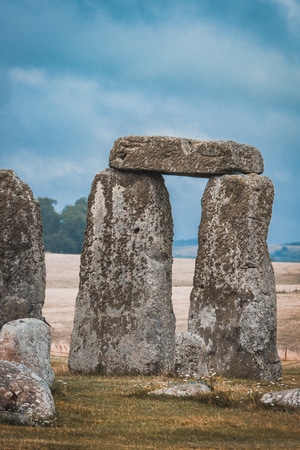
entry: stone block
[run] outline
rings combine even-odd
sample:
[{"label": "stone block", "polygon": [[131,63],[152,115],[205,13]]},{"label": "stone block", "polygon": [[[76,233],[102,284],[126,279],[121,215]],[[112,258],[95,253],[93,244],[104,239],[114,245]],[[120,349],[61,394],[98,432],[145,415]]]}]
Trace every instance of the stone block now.
[{"label": "stone block", "polygon": [[281,406],[287,408],[291,408],[300,409],[300,388],[296,389],[293,389],[274,392],[270,392],[263,395],[261,402],[267,405],[274,406]]},{"label": "stone block", "polygon": [[124,374],[128,373],[155,374],[173,371],[175,356],[175,319],[172,306],[171,293],[172,244],[173,228],[169,198],[162,176],[155,174],[128,173],[110,169],[95,175],[88,203],[87,227],[81,260],[79,293],[76,302],[74,324],[69,359],[69,366],[72,371],[84,373]]},{"label": "stone block", "polygon": [[51,366],[50,357],[51,338],[50,327],[44,322],[40,320],[32,318],[26,318],[9,322],[4,325],[0,333],[0,360],[7,360],[17,362],[25,365],[46,381],[51,388],[54,381],[54,374]]},{"label": "stone block", "polygon": [[49,387],[47,383],[35,373],[24,365],[14,362],[0,360],[0,419],[14,424],[31,426],[36,425],[45,425],[49,424],[54,420],[55,408],[54,401]]},{"label": "stone block", "polygon": [[188,330],[192,333],[197,334],[203,338],[207,347],[207,357],[208,369],[226,376],[276,380],[281,376],[281,366],[276,347],[276,294],[274,274],[266,242],[274,195],[273,184],[266,176],[250,175],[228,175],[210,178],[202,199],[202,214],[198,237],[199,244],[195,267],[194,284],[191,296]]},{"label": "stone block", "polygon": [[210,393],[211,389],[203,383],[197,382],[198,383],[178,384],[173,386],[169,386],[153,391],[149,392],[149,395],[165,395],[177,397],[184,397],[197,396]]},{"label": "stone block", "polygon": [[0,216],[1,220],[0,233],[0,328],[9,321],[25,317],[34,317],[42,320],[42,309],[45,298],[45,280],[46,272],[45,268],[44,247],[42,237],[42,223],[39,204],[35,199],[29,186],[20,180],[12,170],[0,170]]},{"label": "stone block", "polygon": [[177,375],[181,376],[200,377],[209,375],[207,367],[207,350],[203,339],[198,335],[193,334],[186,331],[180,331],[176,333],[175,362],[175,371]]},{"label": "stone block", "polygon": [[245,173],[262,173],[264,164],[262,156],[258,149],[252,146],[231,141],[221,140],[204,141],[174,137],[150,136],[127,136],[116,140],[110,153],[109,167],[121,170],[136,171],[148,171],[166,174],[181,175],[199,177],[210,177],[214,175],[230,174],[238,172]]}]

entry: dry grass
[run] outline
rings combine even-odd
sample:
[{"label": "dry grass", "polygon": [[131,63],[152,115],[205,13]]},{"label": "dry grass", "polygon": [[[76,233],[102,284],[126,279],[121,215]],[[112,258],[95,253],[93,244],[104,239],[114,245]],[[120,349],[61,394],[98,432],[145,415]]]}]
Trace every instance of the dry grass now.
[{"label": "dry grass", "polygon": [[273,264],[275,274],[276,284],[277,285],[300,285],[300,263],[283,263],[276,262],[274,263]]},{"label": "dry grass", "polygon": [[211,377],[206,381],[215,387],[211,394],[193,397],[188,399],[152,396],[149,392],[163,385],[179,381],[170,378],[137,376],[133,377],[115,377],[71,375],[68,371],[66,358],[53,358],[57,380],[53,389],[57,412],[57,421],[50,427],[30,428],[0,424],[0,444],[2,449],[114,449],[189,449],[193,448],[220,449],[275,449],[299,448],[299,412],[263,406],[259,400],[263,393],[274,390],[299,386],[300,380],[300,366],[294,365],[285,367],[283,380],[275,384],[271,383],[240,380],[229,380]]},{"label": "dry grass", "polygon": [[278,312],[277,317],[277,346],[280,354],[284,359],[287,352],[287,359],[296,358],[300,360],[300,292],[290,292],[292,293],[277,294],[277,308]]}]

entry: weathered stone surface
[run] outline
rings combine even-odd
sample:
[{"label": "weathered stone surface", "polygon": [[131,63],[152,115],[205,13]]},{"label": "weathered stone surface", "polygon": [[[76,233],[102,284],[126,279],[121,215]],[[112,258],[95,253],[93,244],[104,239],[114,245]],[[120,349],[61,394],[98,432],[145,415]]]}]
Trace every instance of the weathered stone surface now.
[{"label": "weathered stone surface", "polygon": [[22,364],[14,362],[0,360],[0,419],[9,421],[25,425],[29,425],[42,424],[53,419],[55,412],[55,407],[53,398],[48,384],[41,378],[32,371]]},{"label": "weathered stone surface", "polygon": [[213,175],[225,174],[238,172],[247,173],[262,173],[264,164],[262,156],[258,149],[252,146],[231,141],[203,141],[173,137],[151,136],[127,136],[116,140],[110,153],[109,167],[121,170],[140,171],[150,171],[164,174],[183,175],[199,177],[209,177]]},{"label": "weathered stone surface", "polygon": [[169,386],[150,392],[149,394],[158,395],[167,395],[179,397],[183,397],[192,396],[200,394],[203,394],[211,392],[210,388],[204,384],[202,383],[188,383],[186,384],[181,384],[177,385]]},{"label": "weathered stone surface", "polygon": [[7,360],[17,362],[25,365],[48,383],[50,387],[54,384],[54,374],[51,366],[50,359],[51,335],[49,326],[44,322],[40,320],[32,318],[26,318],[9,322],[4,325],[0,333],[0,360]]},{"label": "weathered stone surface", "polygon": [[261,399],[262,402],[266,404],[270,404],[271,406],[278,405],[282,406],[295,408],[299,409],[300,407],[300,389],[294,389],[290,390],[286,390],[266,393]]},{"label": "weathered stone surface", "polygon": [[42,318],[42,309],[45,297],[45,269],[44,248],[42,238],[42,224],[39,204],[34,198],[31,190],[25,183],[21,181],[12,170],[0,170],[0,216],[1,220],[0,233],[0,329],[6,322],[25,317],[31,317]]},{"label": "weathered stone surface", "polygon": [[160,175],[155,174],[127,173],[108,169],[96,175],[89,198],[86,235],[81,258],[80,285],[76,303],[74,323],[69,359],[69,366],[72,371],[87,373],[93,372],[104,373],[137,373],[152,374],[174,370],[175,354],[175,319],[172,306],[171,295],[172,238],[173,228],[169,198],[163,179]]},{"label": "weathered stone surface", "polygon": [[207,368],[206,355],[207,351],[205,343],[203,339],[199,336],[195,334],[190,333],[186,331],[181,331],[176,333],[175,362],[175,371],[178,375],[183,376],[207,376],[209,373]]},{"label": "weathered stone surface", "polygon": [[276,347],[276,296],[274,275],[267,248],[266,241],[271,214],[274,194],[272,182],[265,176],[252,175],[225,175],[221,177],[213,177],[208,183],[202,199],[202,215],[199,231],[199,245],[195,268],[194,285],[191,295],[188,330],[204,338],[208,353],[208,369],[227,376],[248,377],[262,379],[278,379],[281,375],[281,366]]}]

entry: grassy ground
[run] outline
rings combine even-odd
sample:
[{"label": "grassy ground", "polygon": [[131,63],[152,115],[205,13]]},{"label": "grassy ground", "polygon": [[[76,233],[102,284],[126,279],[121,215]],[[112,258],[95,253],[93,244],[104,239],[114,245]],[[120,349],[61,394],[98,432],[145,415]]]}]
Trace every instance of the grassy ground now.
[{"label": "grassy ground", "polygon": [[277,383],[222,379],[211,377],[206,381],[214,387],[212,393],[187,399],[153,396],[147,392],[169,383],[179,382],[173,378],[133,376],[129,377],[109,377],[72,375],[68,372],[66,359],[57,358],[52,361],[57,376],[53,393],[58,417],[50,427],[24,427],[0,424],[0,448],[4,450],[17,449],[94,449],[230,449],[300,449],[299,411],[263,406],[258,399],[267,391],[299,387],[300,383],[300,364],[285,363],[283,380]]},{"label": "grassy ground", "polygon": [[[68,372],[66,358],[52,358],[57,380],[53,392],[58,417],[52,426],[35,428],[0,424],[0,450],[85,449],[106,449],[110,450],[127,449],[262,449],[300,449],[300,412],[263,406],[259,400],[264,393],[273,390],[300,387],[300,363],[284,362],[283,380],[275,384],[241,380],[209,379],[215,390],[209,395],[184,399],[149,396],[148,392],[168,383],[179,381],[163,377],[115,377],[75,376]],[[281,292],[278,296],[278,345],[282,357],[300,359],[299,342],[299,292],[294,292],[300,282],[300,264],[275,263],[276,282],[280,287]],[[78,285],[79,255],[47,255],[52,257],[53,276],[47,271],[47,285],[55,291],[56,304],[52,305],[55,316],[60,322],[54,321],[54,333],[71,333],[67,325],[73,322],[68,307],[68,292],[73,288],[75,299]],[[180,287],[191,286],[193,273],[190,262],[178,260],[180,267],[174,275],[174,284]],[[54,289],[61,289],[61,297]],[[45,315],[48,319],[49,309]],[[288,290],[284,285],[290,285]]]}]

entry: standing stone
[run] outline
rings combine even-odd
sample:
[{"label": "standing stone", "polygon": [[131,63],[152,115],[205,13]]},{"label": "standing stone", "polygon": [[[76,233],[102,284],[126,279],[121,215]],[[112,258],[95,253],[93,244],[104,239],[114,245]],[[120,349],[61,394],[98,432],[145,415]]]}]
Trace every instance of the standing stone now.
[{"label": "standing stone", "polygon": [[234,141],[217,140],[205,141],[175,137],[153,136],[127,136],[116,140],[110,153],[110,167],[121,170],[140,171],[151,171],[164,174],[182,175],[200,177],[209,177],[213,175],[230,174],[238,172],[247,173],[262,173],[264,165],[262,156],[258,149],[250,145],[238,143]]},{"label": "standing stone", "polygon": [[34,198],[31,190],[28,185],[21,181],[12,170],[0,170],[0,219],[1,223],[0,230],[0,330],[6,322],[20,318],[29,317],[42,318],[42,309],[45,298],[45,267],[44,248],[42,238],[42,224],[39,204]]},{"label": "standing stone", "polygon": [[46,381],[51,388],[54,381],[54,374],[51,366],[50,357],[51,338],[50,327],[43,321],[33,318],[26,318],[9,322],[4,325],[0,333],[0,360],[5,360],[14,361],[25,365]]},{"label": "standing stone", "polygon": [[132,373],[155,374],[174,370],[175,350],[175,319],[172,307],[171,294],[172,239],[173,227],[169,197],[162,176],[154,174],[129,173],[108,169],[96,175],[89,198],[88,207],[87,227],[81,260],[79,293],[77,297],[74,322],[69,359],[69,366],[72,371],[87,373],[125,374]]},{"label": "standing stone", "polygon": [[200,335],[204,340],[207,347],[208,368],[226,376],[243,377],[274,380],[281,376],[281,366],[276,347],[276,295],[274,275],[268,252],[266,241],[271,214],[274,194],[272,182],[265,176],[252,175],[227,175],[212,178],[208,183],[202,199],[202,215],[199,231],[199,243],[189,315],[189,331]]}]

